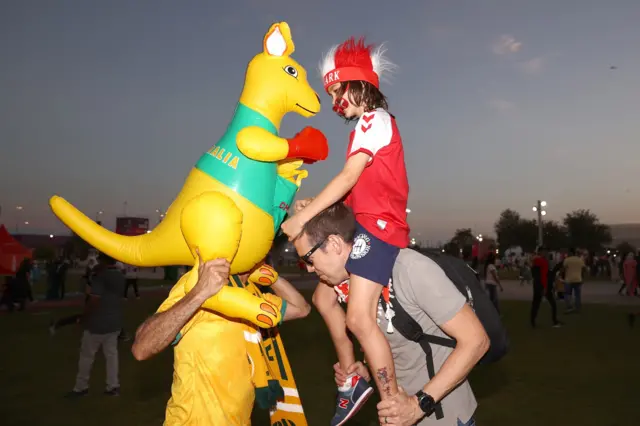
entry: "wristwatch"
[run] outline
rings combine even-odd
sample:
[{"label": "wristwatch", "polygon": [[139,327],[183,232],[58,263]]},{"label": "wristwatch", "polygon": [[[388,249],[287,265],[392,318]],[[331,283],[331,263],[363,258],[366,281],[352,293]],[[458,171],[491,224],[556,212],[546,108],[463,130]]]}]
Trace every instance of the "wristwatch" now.
[{"label": "wristwatch", "polygon": [[430,416],[434,412],[436,404],[432,396],[420,390],[415,395],[418,401],[419,408],[425,413],[426,416]]}]

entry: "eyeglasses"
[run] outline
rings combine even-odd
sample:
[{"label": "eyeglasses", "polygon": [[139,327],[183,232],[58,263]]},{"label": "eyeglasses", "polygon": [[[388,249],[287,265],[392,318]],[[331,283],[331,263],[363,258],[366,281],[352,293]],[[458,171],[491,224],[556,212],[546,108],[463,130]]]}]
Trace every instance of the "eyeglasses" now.
[{"label": "eyeglasses", "polygon": [[299,258],[306,264],[310,266],[313,266],[313,261],[311,260],[311,256],[326,242],[329,236],[327,236],[322,240],[315,245],[304,255]]}]

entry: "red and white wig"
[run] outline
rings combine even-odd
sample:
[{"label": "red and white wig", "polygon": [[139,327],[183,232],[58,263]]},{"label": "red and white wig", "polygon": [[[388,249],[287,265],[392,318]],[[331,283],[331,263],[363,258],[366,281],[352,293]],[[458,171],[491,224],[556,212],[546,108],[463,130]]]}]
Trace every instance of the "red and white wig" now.
[{"label": "red and white wig", "polygon": [[396,66],[387,59],[384,55],[386,51],[384,45],[376,46],[365,44],[364,38],[356,40],[352,37],[342,43],[331,48],[324,57],[320,65],[325,90],[328,91],[329,87],[336,83],[350,81],[365,81],[370,83],[374,86],[379,89],[380,79],[384,77],[385,73],[392,71]]}]

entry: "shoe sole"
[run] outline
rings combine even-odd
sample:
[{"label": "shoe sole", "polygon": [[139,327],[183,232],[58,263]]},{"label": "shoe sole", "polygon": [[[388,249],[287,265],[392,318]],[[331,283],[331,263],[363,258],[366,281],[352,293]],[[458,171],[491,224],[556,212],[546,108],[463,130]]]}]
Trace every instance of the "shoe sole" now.
[{"label": "shoe sole", "polygon": [[334,426],[341,426],[345,424],[349,420],[361,409],[364,404],[372,394],[374,390],[371,386],[360,397],[354,404],[354,409],[350,412],[348,416],[339,423]]}]

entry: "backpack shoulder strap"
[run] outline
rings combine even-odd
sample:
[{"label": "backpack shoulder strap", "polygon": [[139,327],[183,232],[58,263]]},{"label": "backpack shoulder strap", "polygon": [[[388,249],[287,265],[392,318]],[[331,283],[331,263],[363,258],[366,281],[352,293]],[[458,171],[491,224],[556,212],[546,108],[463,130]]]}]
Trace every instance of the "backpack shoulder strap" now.
[{"label": "backpack shoulder strap", "polygon": [[[426,334],[416,320],[410,316],[394,296],[392,304],[394,314],[392,320],[393,328],[399,332],[404,337],[419,344],[425,353],[427,370],[430,381],[435,375],[435,367],[433,357],[433,352],[430,344],[434,344],[454,348],[456,344],[455,340],[438,336]],[[442,419],[444,416],[442,406],[439,402],[435,408],[436,419]],[[387,303],[381,298],[383,305]]]},{"label": "backpack shoulder strap", "polygon": [[404,309],[397,299],[396,297],[392,303],[394,314],[392,322],[393,328],[399,332],[405,338],[420,344],[423,342],[435,344],[446,347],[453,348],[456,346],[456,341],[451,338],[437,336],[424,333],[422,328]]},{"label": "backpack shoulder strap", "polygon": [[[401,335],[407,339],[418,343],[424,333],[422,328],[404,309],[397,299],[398,298],[393,298],[392,306],[394,313],[392,321],[393,328],[398,331]],[[383,305],[387,305],[387,304],[382,297]]]}]

